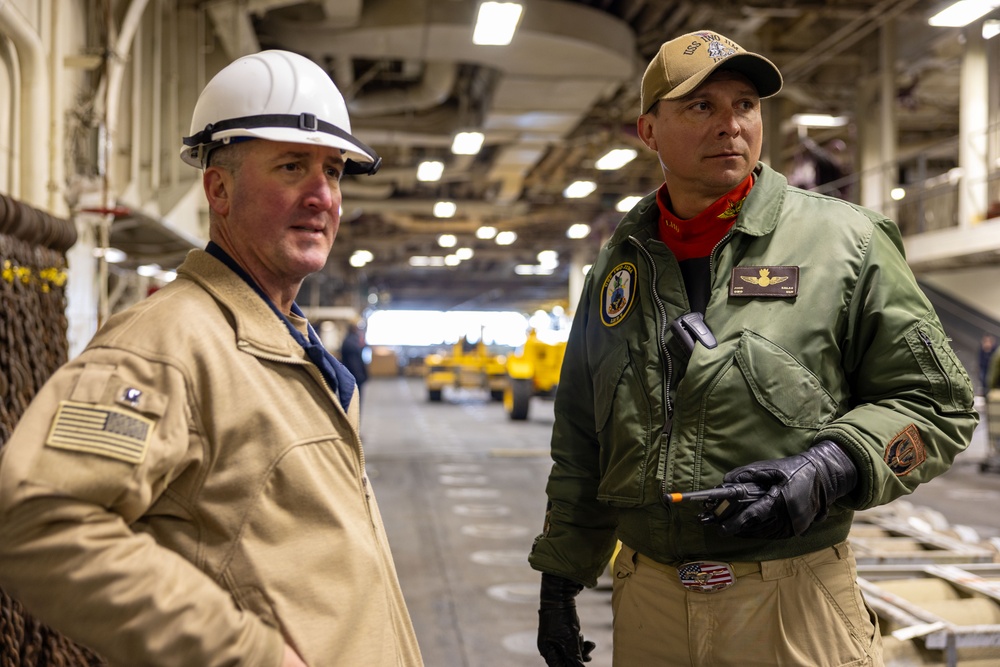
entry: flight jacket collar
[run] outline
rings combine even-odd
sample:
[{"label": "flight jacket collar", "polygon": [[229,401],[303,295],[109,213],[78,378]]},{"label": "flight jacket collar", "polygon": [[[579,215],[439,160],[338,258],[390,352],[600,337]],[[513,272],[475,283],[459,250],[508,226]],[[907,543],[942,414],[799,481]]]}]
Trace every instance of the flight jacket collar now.
[{"label": "flight jacket collar", "polygon": [[[764,236],[773,232],[778,222],[785,199],[787,182],[785,177],[763,163],[758,163],[754,170],[755,178],[754,185],[744,203],[738,219],[732,231],[754,236]],[[656,190],[644,197],[625,215],[608,244],[609,249],[626,241],[632,236],[643,242],[658,238],[657,226],[659,218],[659,211],[656,201]]]}]

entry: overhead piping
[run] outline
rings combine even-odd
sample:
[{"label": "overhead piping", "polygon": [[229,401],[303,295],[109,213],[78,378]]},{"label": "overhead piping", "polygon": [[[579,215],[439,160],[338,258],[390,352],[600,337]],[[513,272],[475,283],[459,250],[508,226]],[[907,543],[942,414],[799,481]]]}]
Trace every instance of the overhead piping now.
[{"label": "overhead piping", "polygon": [[782,67],[782,73],[785,80],[791,82],[802,79],[822,65],[916,4],[919,0],[886,0],[873,7]]},{"label": "overhead piping", "polygon": [[21,109],[20,120],[22,127],[19,152],[21,167],[20,182],[23,198],[36,206],[49,208],[46,178],[37,178],[38,173],[44,173],[51,147],[48,132],[49,99],[47,94],[48,84],[45,54],[40,37],[35,33],[27,20],[14,5],[6,0],[0,0],[0,30],[12,40],[21,66]]}]

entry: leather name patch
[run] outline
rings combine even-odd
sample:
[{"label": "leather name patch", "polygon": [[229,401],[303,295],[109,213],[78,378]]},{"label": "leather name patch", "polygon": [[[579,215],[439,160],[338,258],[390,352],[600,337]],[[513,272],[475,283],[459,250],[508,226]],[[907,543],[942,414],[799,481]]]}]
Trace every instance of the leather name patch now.
[{"label": "leather name patch", "polygon": [[915,424],[911,424],[894,437],[885,450],[884,460],[895,475],[900,476],[906,476],[927,458],[924,442]]},{"label": "leather name patch", "polygon": [[788,298],[797,296],[799,266],[773,266],[769,267],[749,266],[735,266],[731,274],[729,295],[740,297],[769,297]]}]

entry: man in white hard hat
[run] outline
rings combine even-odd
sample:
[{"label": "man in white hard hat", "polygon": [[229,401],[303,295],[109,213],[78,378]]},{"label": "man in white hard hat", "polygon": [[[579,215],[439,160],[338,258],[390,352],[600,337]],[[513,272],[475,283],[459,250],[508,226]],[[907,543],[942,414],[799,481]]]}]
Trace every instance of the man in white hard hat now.
[{"label": "man in white hard hat", "polygon": [[210,81],[199,98],[181,158],[201,169],[210,215],[210,244],[189,254],[174,281],[135,307],[110,319],[81,355],[58,371],[31,404],[6,447],[0,465],[0,584],[39,618],[118,665],[354,666],[411,667],[422,663],[364,463],[358,431],[359,412],[355,379],[323,346],[294,301],[304,277],[323,268],[338,230],[342,174],[375,172],[379,156],[353,136],[343,98],[327,74],[310,60],[285,51],[267,51],[236,60]]}]

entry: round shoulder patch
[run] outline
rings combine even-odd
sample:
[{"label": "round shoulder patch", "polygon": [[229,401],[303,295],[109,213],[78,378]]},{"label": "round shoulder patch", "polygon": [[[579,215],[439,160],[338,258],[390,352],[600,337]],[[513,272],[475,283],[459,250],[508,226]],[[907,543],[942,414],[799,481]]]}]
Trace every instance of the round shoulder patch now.
[{"label": "round shoulder patch", "polygon": [[632,263],[624,262],[613,268],[603,283],[602,292],[602,320],[605,325],[610,327],[618,324],[628,315],[635,300],[635,286],[636,268]]}]

